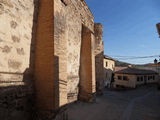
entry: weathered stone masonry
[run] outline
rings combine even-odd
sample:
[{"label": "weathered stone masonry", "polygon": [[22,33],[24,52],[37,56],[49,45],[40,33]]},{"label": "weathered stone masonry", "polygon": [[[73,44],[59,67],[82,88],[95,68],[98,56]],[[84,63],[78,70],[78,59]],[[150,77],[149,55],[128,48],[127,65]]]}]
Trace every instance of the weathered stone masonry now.
[{"label": "weathered stone masonry", "polygon": [[6,120],[8,119],[12,119],[17,120],[22,119],[27,120],[31,118],[30,110],[31,112],[32,110],[33,96],[33,83],[32,74],[30,74],[29,69],[28,69],[31,63],[30,62],[30,50],[32,38],[32,34],[34,7],[34,1],[32,0],[25,0],[21,1],[15,0],[0,0],[0,119]]},{"label": "weathered stone masonry", "polygon": [[[54,37],[55,35],[55,56],[57,61],[55,61],[58,66],[55,66],[55,72],[58,71],[58,72],[55,79],[59,79],[59,96],[60,94],[59,104],[60,106],[69,102],[73,102],[73,101],[77,100],[78,94],[80,90],[79,89],[79,84],[87,93],[87,88],[84,88],[80,82],[81,81],[83,81],[83,77],[80,81],[80,76],[81,72],[85,73],[86,72],[80,70],[80,63],[85,64],[85,62],[80,61],[82,56],[86,56],[84,55],[80,55],[84,53],[81,53],[82,48],[86,48],[90,46],[94,46],[94,37],[92,37],[94,32],[94,22],[92,13],[90,11],[87,6],[85,2],[80,0],[73,0],[69,1],[64,4],[62,3],[65,3],[60,1],[62,0],[55,0],[55,6],[54,4],[55,9],[54,13],[55,15],[54,20],[55,26],[54,28],[55,32]],[[91,62],[90,67],[91,70],[93,66],[93,70],[90,73],[86,75],[93,83],[89,84],[91,85],[93,89],[91,89],[90,93],[94,93],[95,91],[94,86],[95,88],[95,79],[92,74],[93,73],[94,74],[94,51],[90,47],[90,51],[86,51],[86,52],[90,52],[90,59],[89,61]],[[82,32],[83,26],[86,26],[88,30],[88,34],[90,34],[90,38],[87,40],[91,42],[85,47],[82,46],[82,40],[83,34]],[[91,74],[91,77],[89,77],[89,74]],[[84,42],[86,41],[85,39]]]},{"label": "weathered stone masonry", "polygon": [[[54,113],[62,107],[77,100],[93,101],[94,95],[96,91],[95,68],[95,45],[98,39],[95,39],[95,35],[101,37],[102,37],[102,32],[99,36],[99,32],[96,29],[97,24],[94,25],[94,18],[84,0],[26,0],[20,1],[10,0],[0,0],[0,57],[1,55],[0,64],[0,90],[1,88],[0,96],[0,118],[8,119],[30,119],[34,117],[29,113],[36,110],[38,113],[36,117],[41,117],[50,116],[55,117]],[[59,119],[64,117],[56,116]],[[65,117],[67,117],[63,114],[61,115]],[[15,106],[11,105],[15,103]]]},{"label": "weathered stone masonry", "polygon": [[96,72],[96,90],[97,94],[101,94],[103,93],[104,85],[104,70],[103,65],[104,67],[103,63],[104,64],[103,60],[104,56],[104,51],[103,36],[103,25],[99,23],[96,23],[94,27],[95,35],[95,56]]}]

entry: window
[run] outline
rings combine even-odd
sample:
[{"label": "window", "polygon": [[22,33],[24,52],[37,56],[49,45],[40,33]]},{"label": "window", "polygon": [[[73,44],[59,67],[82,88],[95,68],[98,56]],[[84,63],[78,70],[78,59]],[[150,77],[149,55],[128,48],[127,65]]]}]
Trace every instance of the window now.
[{"label": "window", "polygon": [[108,67],[108,62],[106,62],[106,67]]},{"label": "window", "polygon": [[122,76],[118,76],[118,80],[122,80]]},{"label": "window", "polygon": [[140,77],[138,75],[137,79],[138,83],[140,81]]},{"label": "window", "polygon": [[154,76],[148,76],[148,80],[154,80],[155,79]]},{"label": "window", "polygon": [[155,80],[155,76],[153,76],[153,80]]},{"label": "window", "polygon": [[123,80],[128,81],[129,80],[127,76],[123,76]]},{"label": "window", "polygon": [[143,80],[143,76],[142,75],[140,79],[141,79],[142,82]]},{"label": "window", "polygon": [[151,79],[149,75],[148,78],[149,81]]}]

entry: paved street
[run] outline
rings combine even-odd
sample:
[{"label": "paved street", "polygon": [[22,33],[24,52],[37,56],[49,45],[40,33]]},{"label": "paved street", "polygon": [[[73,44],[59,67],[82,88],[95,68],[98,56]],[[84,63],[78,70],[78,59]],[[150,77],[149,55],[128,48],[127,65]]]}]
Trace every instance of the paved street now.
[{"label": "paved street", "polygon": [[160,91],[157,91],[156,87],[154,86],[144,86],[138,88],[134,90],[122,91],[113,91],[107,90],[105,91],[103,96],[97,97],[97,98],[96,102],[92,104],[80,102],[72,104],[70,107],[69,112],[69,120],[160,120]]}]

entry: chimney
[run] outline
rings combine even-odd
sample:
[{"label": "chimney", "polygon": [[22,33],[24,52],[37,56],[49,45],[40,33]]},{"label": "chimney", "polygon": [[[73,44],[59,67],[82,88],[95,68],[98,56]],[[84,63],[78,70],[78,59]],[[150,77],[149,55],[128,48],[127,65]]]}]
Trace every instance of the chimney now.
[{"label": "chimney", "polygon": [[158,60],[156,58],[154,61],[154,64],[157,64],[158,62]]},{"label": "chimney", "polygon": [[157,30],[160,38],[160,23],[156,24]]}]

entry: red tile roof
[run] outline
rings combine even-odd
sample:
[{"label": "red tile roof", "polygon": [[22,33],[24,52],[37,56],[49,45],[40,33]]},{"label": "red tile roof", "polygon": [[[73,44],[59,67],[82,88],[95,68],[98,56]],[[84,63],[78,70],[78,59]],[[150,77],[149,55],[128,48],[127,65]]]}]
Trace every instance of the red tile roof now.
[{"label": "red tile roof", "polygon": [[157,72],[150,70],[139,69],[135,68],[127,67],[127,68],[117,71],[114,73],[121,74],[127,74],[140,75],[146,75],[155,74],[159,74]]},{"label": "red tile roof", "polygon": [[115,67],[115,72],[128,68],[129,67]]}]

